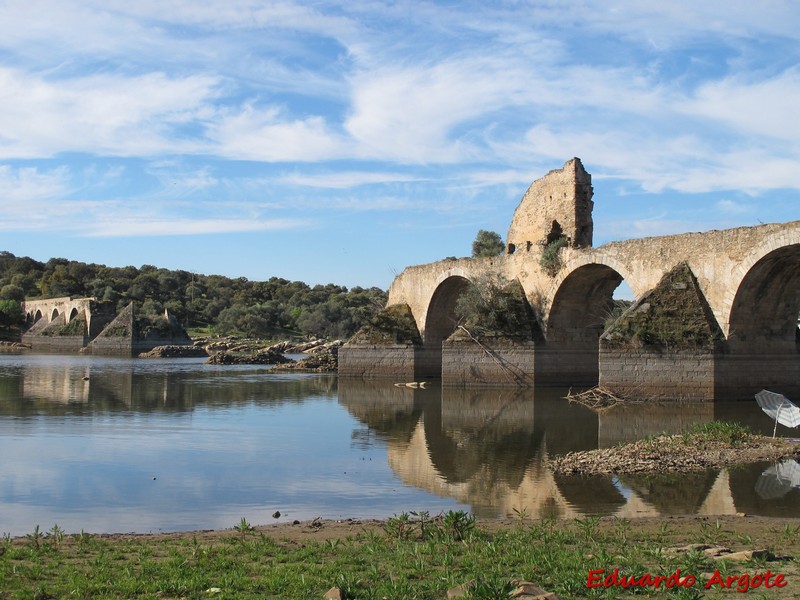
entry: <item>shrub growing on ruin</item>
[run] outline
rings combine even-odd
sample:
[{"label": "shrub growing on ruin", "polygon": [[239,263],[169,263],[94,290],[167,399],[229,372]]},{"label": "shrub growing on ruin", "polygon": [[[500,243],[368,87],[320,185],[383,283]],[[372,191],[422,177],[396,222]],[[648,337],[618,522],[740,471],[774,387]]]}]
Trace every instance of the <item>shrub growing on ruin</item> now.
[{"label": "shrub growing on ruin", "polygon": [[620,347],[645,347],[676,350],[709,350],[724,337],[688,264],[682,263],[665,275],[654,289],[639,300],[607,329],[603,336],[604,344]]},{"label": "shrub growing on ruin", "polygon": [[534,313],[518,280],[507,282],[493,276],[485,276],[472,282],[460,296],[455,307],[455,312],[459,325],[475,337],[500,336],[517,339],[536,339],[540,337],[540,329]]},{"label": "shrub growing on ruin", "polygon": [[563,264],[560,254],[560,250],[568,245],[570,241],[565,237],[560,237],[545,245],[541,254],[539,263],[544,272],[553,277],[561,268]]},{"label": "shrub growing on ruin", "polygon": [[422,340],[410,307],[406,304],[399,304],[390,306],[377,313],[371,320],[369,324],[359,329],[350,340],[350,344],[362,344],[366,345],[381,344],[407,344],[422,345]]}]

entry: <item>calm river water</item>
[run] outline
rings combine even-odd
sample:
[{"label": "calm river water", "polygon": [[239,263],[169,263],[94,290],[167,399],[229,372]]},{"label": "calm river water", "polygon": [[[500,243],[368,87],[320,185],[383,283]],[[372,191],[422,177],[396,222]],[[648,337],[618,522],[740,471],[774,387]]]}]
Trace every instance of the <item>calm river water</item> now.
[{"label": "calm river water", "polygon": [[464,509],[488,518],[522,512],[532,517],[602,515],[729,514],[739,512],[776,516],[800,516],[800,464],[761,464],[735,469],[659,477],[556,478],[547,468],[547,456],[612,445],[663,431],[680,431],[694,421],[736,420],[769,435],[773,425],[754,403],[632,406],[599,414],[563,400],[564,390],[469,390],[396,388],[389,382],[355,382],[314,374],[274,375],[261,366],[209,366],[200,359],[153,360],[41,355],[0,355],[0,533],[19,535],[58,525],[68,532],[148,532],[230,528],[244,518],[254,525],[314,518],[384,518],[404,511]]}]

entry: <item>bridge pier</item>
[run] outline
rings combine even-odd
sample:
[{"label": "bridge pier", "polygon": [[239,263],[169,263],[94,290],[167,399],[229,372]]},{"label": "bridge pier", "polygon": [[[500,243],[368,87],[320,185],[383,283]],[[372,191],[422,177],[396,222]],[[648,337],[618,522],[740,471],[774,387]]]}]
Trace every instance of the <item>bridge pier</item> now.
[{"label": "bridge pier", "polygon": [[592,345],[561,345],[549,341],[537,345],[535,362],[536,384],[551,387],[568,387],[587,388],[597,385],[599,376],[597,342]]},{"label": "bridge pier", "polygon": [[659,351],[651,348],[633,349],[621,349],[605,347],[601,344],[599,360],[599,385],[623,397],[659,400],[685,400],[712,401],[716,399],[716,369],[721,353],[709,352],[675,351]]},{"label": "bridge pier", "polygon": [[484,339],[480,343],[475,340],[463,337],[451,337],[442,344],[442,360],[440,376],[443,386],[466,386],[475,385],[532,387],[535,382],[535,362],[537,350],[534,341],[517,342],[500,338],[494,342]]},{"label": "bridge pier", "polygon": [[370,379],[389,379],[396,382],[441,380],[443,387],[502,386],[581,388],[599,385],[622,396],[647,400],[689,400],[703,402],[752,399],[754,394],[765,387],[796,399],[800,398],[800,355],[796,352],[735,352],[723,343],[711,350],[619,349],[600,341],[598,351],[558,348],[548,344],[531,342],[481,347],[471,340],[445,340],[441,352],[419,346],[359,346],[347,345],[340,350],[339,374],[343,377]]},{"label": "bridge pier", "polygon": [[768,389],[785,395],[795,401],[800,400],[800,356],[797,352],[785,353],[763,352],[735,353],[731,352],[718,356],[715,365],[715,400],[727,400],[752,399],[755,393],[763,389]]}]

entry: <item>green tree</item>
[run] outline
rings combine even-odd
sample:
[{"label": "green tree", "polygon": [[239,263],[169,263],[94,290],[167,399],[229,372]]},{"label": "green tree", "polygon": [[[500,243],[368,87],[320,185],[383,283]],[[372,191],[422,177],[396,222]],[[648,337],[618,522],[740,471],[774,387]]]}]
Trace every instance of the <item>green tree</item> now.
[{"label": "green tree", "polygon": [[13,300],[19,302],[23,301],[25,298],[25,293],[22,287],[12,284],[8,284],[3,286],[0,290],[0,298],[6,300]]},{"label": "green tree", "polygon": [[492,257],[497,256],[503,252],[504,248],[504,244],[500,235],[495,232],[484,230],[479,230],[472,244],[472,257]]},{"label": "green tree", "polygon": [[19,302],[9,299],[0,300],[0,326],[4,327],[8,327],[20,324],[22,320],[22,311]]}]

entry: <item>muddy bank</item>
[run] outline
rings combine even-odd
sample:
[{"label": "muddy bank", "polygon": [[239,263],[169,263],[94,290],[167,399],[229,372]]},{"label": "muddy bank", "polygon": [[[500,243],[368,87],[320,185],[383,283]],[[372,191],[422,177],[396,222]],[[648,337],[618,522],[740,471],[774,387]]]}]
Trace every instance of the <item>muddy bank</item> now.
[{"label": "muddy bank", "polygon": [[735,441],[713,439],[697,434],[659,435],[618,447],[571,453],[551,460],[553,472],[563,475],[582,475],[636,473],[656,473],[698,471],[755,462],[774,461],[791,458],[800,459],[800,443],[780,438],[776,439],[768,437],[748,434]]}]

